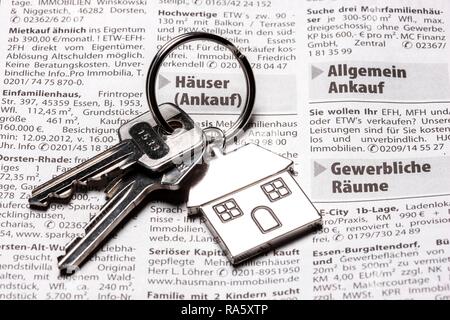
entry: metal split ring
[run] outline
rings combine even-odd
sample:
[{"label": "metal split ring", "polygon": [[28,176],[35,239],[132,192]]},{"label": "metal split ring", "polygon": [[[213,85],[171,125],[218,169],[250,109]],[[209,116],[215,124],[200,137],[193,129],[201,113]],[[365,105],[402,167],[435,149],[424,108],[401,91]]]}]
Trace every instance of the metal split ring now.
[{"label": "metal split ring", "polygon": [[174,129],[169,124],[162,115],[158,107],[158,103],[156,97],[156,81],[160,67],[167,56],[179,46],[188,42],[199,40],[205,40],[217,43],[229,49],[234,56],[238,61],[245,75],[247,94],[245,104],[239,117],[230,129],[224,132],[225,139],[224,144],[229,141],[239,133],[245,126],[249,120],[254,105],[256,88],[254,75],[250,65],[246,57],[229,41],[224,38],[213,34],[201,32],[192,32],[183,34],[173,38],[168,42],[162,46],[155,56],[150,66],[147,77],[146,84],[146,89],[148,104],[156,122],[168,133],[172,133]]}]

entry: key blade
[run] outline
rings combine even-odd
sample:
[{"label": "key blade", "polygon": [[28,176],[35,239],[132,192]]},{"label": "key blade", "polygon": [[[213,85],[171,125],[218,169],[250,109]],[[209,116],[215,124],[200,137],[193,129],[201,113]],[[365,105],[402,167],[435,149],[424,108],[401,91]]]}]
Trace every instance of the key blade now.
[{"label": "key blade", "polygon": [[32,191],[32,195],[29,199],[30,206],[46,209],[51,202],[57,200],[61,201],[69,199],[78,187],[101,187],[107,180],[116,176],[134,164],[141,155],[139,148],[130,140],[126,140],[103,152],[62,174],[39,186]]},{"label": "key blade", "polygon": [[114,181],[114,193],[102,208],[98,215],[91,221],[86,228],[84,237],[76,238],[67,245],[64,256],[58,258],[58,266],[62,274],[68,275],[72,274],[93,254],[95,250],[144,198],[149,193],[156,189],[160,189],[161,185],[159,183],[160,179],[141,174],[137,172],[129,172],[122,177],[119,181]]}]

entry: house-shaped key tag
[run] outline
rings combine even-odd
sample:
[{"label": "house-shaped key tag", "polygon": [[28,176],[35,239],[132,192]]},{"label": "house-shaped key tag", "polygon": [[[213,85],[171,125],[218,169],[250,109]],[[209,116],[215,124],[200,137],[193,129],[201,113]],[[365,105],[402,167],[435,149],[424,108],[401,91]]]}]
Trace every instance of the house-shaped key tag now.
[{"label": "house-shaped key tag", "polygon": [[208,228],[227,255],[232,264],[238,264],[260,253],[270,250],[283,243],[297,237],[301,234],[321,225],[321,217],[318,212],[293,177],[293,162],[254,144],[248,144],[228,154],[218,154],[216,158],[211,160],[204,176],[197,184],[193,185],[189,192],[188,207],[190,214],[203,213]]}]

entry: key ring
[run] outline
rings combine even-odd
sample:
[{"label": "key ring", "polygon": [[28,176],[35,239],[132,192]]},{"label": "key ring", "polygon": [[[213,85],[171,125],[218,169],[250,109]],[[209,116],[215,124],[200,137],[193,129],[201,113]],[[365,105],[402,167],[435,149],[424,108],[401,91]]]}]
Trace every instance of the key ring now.
[{"label": "key ring", "polygon": [[160,67],[162,63],[168,55],[182,44],[193,41],[200,40],[205,40],[217,43],[229,49],[234,56],[238,61],[245,75],[247,94],[245,104],[239,117],[231,128],[224,133],[225,139],[224,144],[239,133],[245,126],[249,120],[253,107],[255,99],[255,93],[256,89],[255,80],[252,69],[246,57],[229,41],[217,35],[203,32],[190,32],[175,37],[161,47],[155,56],[151,64],[147,75],[146,86],[147,99],[149,104],[150,109],[155,119],[167,133],[172,133],[174,129],[169,125],[162,115],[158,107],[158,103],[156,99],[156,80]]}]

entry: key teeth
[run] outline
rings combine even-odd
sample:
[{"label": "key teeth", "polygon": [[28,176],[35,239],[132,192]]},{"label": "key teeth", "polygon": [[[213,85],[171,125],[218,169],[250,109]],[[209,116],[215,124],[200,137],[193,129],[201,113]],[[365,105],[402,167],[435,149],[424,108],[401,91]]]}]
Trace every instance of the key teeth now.
[{"label": "key teeth", "polygon": [[38,200],[37,197],[38,195],[30,197],[28,201],[30,205],[36,208],[40,208],[44,209],[48,208],[49,204],[56,201],[68,201],[72,197],[75,192],[83,187],[92,187],[97,189],[103,186],[105,182],[109,180],[111,177],[116,178],[117,176],[121,176],[120,172],[123,172],[124,168],[118,168],[109,172],[103,173],[97,176],[89,177],[84,181],[82,180],[74,180],[70,185],[68,189],[61,193],[51,192],[45,196],[44,200]]},{"label": "key teeth", "polygon": [[28,200],[30,207],[37,209],[41,209],[44,210],[48,208],[49,204],[49,202],[47,201],[42,201],[38,200],[33,197],[32,197],[28,199]]},{"label": "key teeth", "polygon": [[66,191],[60,194],[54,192],[47,194],[44,200],[37,200],[36,197],[37,196],[29,198],[29,202],[30,206],[38,208],[46,209],[52,202],[59,200],[65,201],[69,199],[74,194],[77,183],[74,180],[71,185],[69,190]]},{"label": "key teeth", "polygon": [[61,194],[55,193],[54,192],[47,194],[45,198],[42,200],[38,200],[36,196],[34,196],[28,199],[29,205],[35,208],[46,209],[50,204],[56,200],[66,200],[70,198],[73,194],[75,190],[74,191],[74,186],[72,182],[72,185],[69,190]]},{"label": "key teeth", "polygon": [[59,194],[60,193],[54,193],[56,192],[49,193],[48,198],[53,199],[67,199],[71,197],[74,193],[76,188],[77,183],[74,180],[71,185],[69,190]]}]

